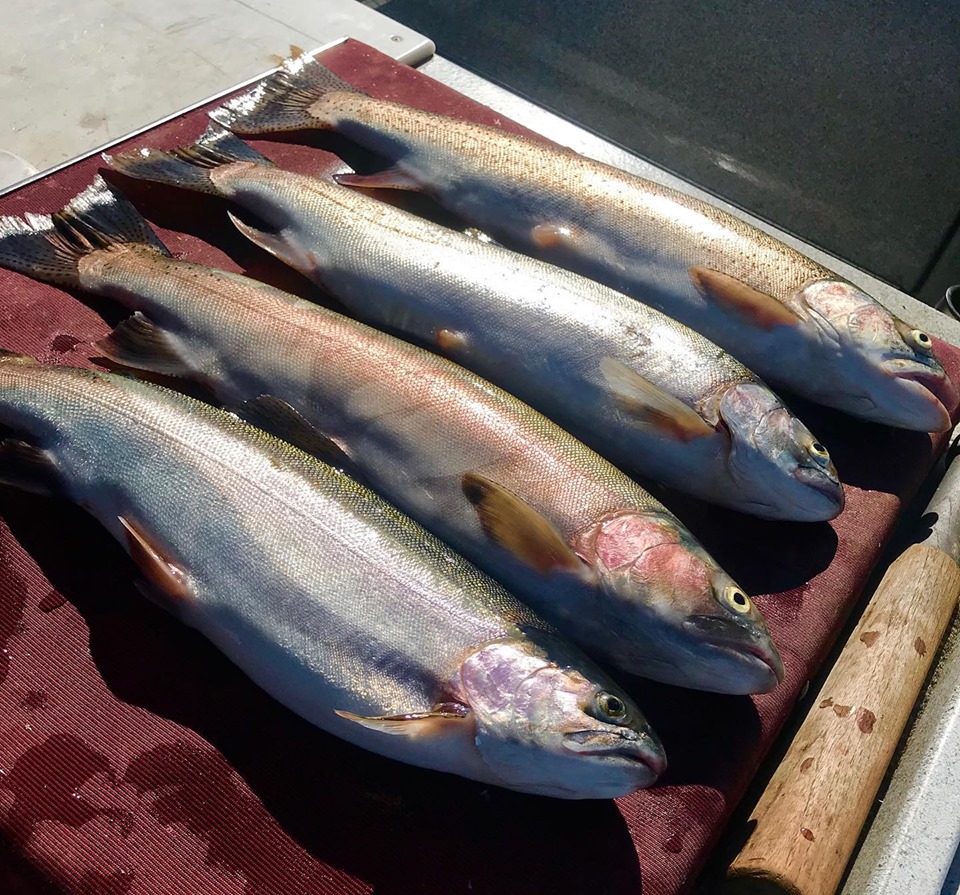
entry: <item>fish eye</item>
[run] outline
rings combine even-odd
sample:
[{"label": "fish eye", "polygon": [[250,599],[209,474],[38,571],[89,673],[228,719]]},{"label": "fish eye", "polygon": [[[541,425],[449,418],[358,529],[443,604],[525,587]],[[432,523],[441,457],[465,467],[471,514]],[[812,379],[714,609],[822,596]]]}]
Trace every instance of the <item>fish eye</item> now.
[{"label": "fish eye", "polygon": [[917,329],[913,329],[908,335],[906,340],[909,345],[924,353],[932,353],[932,341],[927,334]]},{"label": "fish eye", "polygon": [[819,461],[824,463],[829,462],[830,456],[828,451],[825,446],[815,440],[808,446],[808,452]]},{"label": "fish eye", "polygon": [[601,692],[597,697],[597,706],[601,715],[606,719],[613,720],[622,720],[626,715],[626,706],[622,699],[612,694],[605,692]]},{"label": "fish eye", "polygon": [[932,356],[933,352],[933,345],[932,340],[929,335],[918,329],[909,327],[910,325],[894,317],[894,323],[896,328],[904,342],[907,346],[924,355]]},{"label": "fish eye", "polygon": [[929,335],[919,329],[913,328],[908,324],[898,318],[894,317],[894,324],[897,330],[904,342],[907,346],[922,354],[929,356],[933,356],[933,345],[932,340]]},{"label": "fish eye", "polygon": [[750,612],[752,605],[750,598],[739,588],[735,586],[728,586],[723,593],[724,602],[734,611],[740,614],[745,614]]}]

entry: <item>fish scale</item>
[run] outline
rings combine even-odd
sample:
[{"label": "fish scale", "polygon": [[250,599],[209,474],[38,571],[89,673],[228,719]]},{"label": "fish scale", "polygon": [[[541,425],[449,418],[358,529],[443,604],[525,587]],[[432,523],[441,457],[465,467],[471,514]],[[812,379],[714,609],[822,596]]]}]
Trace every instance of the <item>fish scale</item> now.
[{"label": "fish scale", "polygon": [[960,395],[937,359],[930,337],[897,318],[856,286],[763,231],[707,202],[556,146],[467,121],[453,119],[365,95],[306,55],[290,60],[251,90],[216,109],[210,116],[240,134],[316,128],[333,130],[394,163],[394,168],[373,175],[339,174],[338,181],[355,186],[425,190],[447,209],[507,245],[602,282],[673,317],[724,348],[772,384],[868,420],[920,431],[946,431]]},{"label": "fish scale", "polygon": [[[783,667],[758,610],[680,523],[642,488],[558,427],[510,395],[451,362],[350,319],[244,277],[171,258],[130,204],[99,179],[55,216],[0,219],[0,262],[35,276],[54,278],[114,299],[137,313],[94,349],[121,364],[201,381],[225,404],[347,468],[508,587],[585,648],[624,669],[679,684],[735,693],[764,691],[776,685]],[[34,262],[45,251],[61,264],[56,274]],[[61,232],[83,232],[84,239],[61,239]]]},{"label": "fish scale", "polygon": [[331,291],[346,307],[366,321],[413,338],[502,387],[545,414],[624,470],[718,503],[766,517],[816,521],[834,517],[843,505],[842,491],[826,451],[771,391],[742,364],[680,323],[591,280],[432,223],[336,183],[282,171],[225,131],[213,127],[191,146],[168,153],[143,148],[107,160],[125,174],[230,197],[275,228],[275,233],[260,232],[235,219],[244,234]]},{"label": "fish scale", "polygon": [[[526,791],[573,798],[617,796],[651,782],[664,765],[661,747],[630,699],[532,612],[431,535],[349,477],[224,412],[160,387],[112,374],[44,366],[20,355],[0,356],[0,420],[33,448],[4,443],[0,472],[12,484],[31,484],[25,477],[47,463],[67,496],[87,508],[126,548],[145,574],[147,592],[184,622],[198,629],[266,691],[314,724],[366,748],[404,761]],[[518,705],[516,715],[530,726],[516,731],[487,706],[513,705],[530,673],[547,680],[534,706]],[[576,752],[563,745],[567,734],[577,729]],[[617,718],[605,718],[598,707],[614,705]],[[594,743],[588,754],[578,750],[583,735]],[[564,713],[562,693],[574,697]],[[456,700],[456,711],[435,707]],[[479,662],[488,672],[479,676],[472,670]]]}]

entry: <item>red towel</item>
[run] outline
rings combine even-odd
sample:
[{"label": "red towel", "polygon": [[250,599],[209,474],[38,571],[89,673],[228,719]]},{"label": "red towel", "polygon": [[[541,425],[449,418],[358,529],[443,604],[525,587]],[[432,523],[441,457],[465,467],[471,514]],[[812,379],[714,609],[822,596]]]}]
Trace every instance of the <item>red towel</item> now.
[{"label": "red towel", "polygon": [[[773,694],[754,699],[701,694],[638,681],[627,682],[668,748],[670,768],[661,786],[615,802],[571,803],[523,796],[400,765],[363,752],[315,729],[268,698],[203,639],[146,602],[131,585],[135,570],[119,546],[81,511],[57,501],[4,491],[0,495],[0,826],[18,857],[60,890],[75,894],[310,895],[362,892],[421,895],[597,892],[672,895],[688,887],[809,677],[830,647],[886,542],[901,508],[921,482],[946,440],[869,425],[796,402],[805,420],[830,449],[846,484],[847,509],[832,525],[772,524],[678,500],[672,504],[740,583],[757,598],[788,667],[786,680]],[[243,240],[225,218],[226,204],[212,198],[109,176],[140,207],[172,251],[190,260],[248,273],[310,298],[322,297],[301,278]],[[122,317],[117,307],[0,270],[0,345],[55,362],[89,366],[90,345]],[[515,130],[521,128],[445,87],[353,41],[325,53],[329,66],[370,94]],[[0,214],[56,210],[89,183],[101,163],[92,157],[0,200]],[[317,146],[343,146],[330,135],[315,133],[287,141],[253,141],[283,167],[304,172],[326,171],[340,162]],[[130,145],[167,148],[192,141],[206,127],[205,111],[192,112],[135,139]],[[939,342],[936,348],[949,372],[960,382],[960,352]]]}]

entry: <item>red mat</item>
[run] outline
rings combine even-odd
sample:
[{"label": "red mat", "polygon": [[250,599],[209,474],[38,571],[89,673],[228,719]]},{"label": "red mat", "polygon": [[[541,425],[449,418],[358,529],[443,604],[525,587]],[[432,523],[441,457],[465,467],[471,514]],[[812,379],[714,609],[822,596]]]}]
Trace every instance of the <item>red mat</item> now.
[{"label": "red mat", "polygon": [[[888,537],[900,508],[920,483],[945,441],[861,423],[795,402],[807,422],[831,451],[847,487],[847,509],[833,525],[770,524],[678,500],[671,503],[733,575],[758,598],[786,662],[787,680],[772,694],[755,700],[695,693],[637,681],[628,683],[666,745],[671,766],[661,786],[615,802],[570,803],[523,796],[404,766],[363,752],[316,730],[268,698],[201,638],[143,600],[130,584],[136,572],[119,547],[85,513],[56,501],[8,492],[0,494],[0,812],[0,826],[17,854],[54,887],[72,893],[307,895],[362,892],[421,895],[595,892],[670,895],[688,887],[799,693],[831,644]],[[0,270],[0,344],[54,362],[89,366],[90,345],[120,319],[118,309]],[[189,259],[251,274],[311,298],[319,293],[234,233],[220,200],[114,178],[152,221],[171,250]],[[374,95],[519,131],[515,124],[354,41],[325,53],[330,68]],[[91,158],[0,200],[0,213],[57,210],[93,178],[100,160]],[[345,148],[329,135],[311,134],[297,142],[253,142],[284,167],[309,173],[340,163],[316,147]],[[169,148],[195,139],[207,122],[199,110],[142,135],[131,144]],[[943,363],[960,382],[960,351],[938,344]]]}]

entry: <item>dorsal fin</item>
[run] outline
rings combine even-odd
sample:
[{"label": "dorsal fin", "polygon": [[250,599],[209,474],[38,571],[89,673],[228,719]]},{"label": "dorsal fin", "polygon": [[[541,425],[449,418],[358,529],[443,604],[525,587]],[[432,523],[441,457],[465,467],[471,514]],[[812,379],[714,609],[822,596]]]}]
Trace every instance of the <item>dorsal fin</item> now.
[{"label": "dorsal fin", "polygon": [[290,404],[272,395],[265,394],[245,401],[231,409],[244,420],[295,446],[355,478],[359,478],[355,465],[345,450],[332,439],[323,433]]},{"label": "dorsal fin", "polygon": [[422,186],[408,173],[397,167],[392,167],[382,171],[365,175],[352,172],[346,172],[334,175],[333,179],[338,183],[345,186],[368,189],[390,189],[419,192],[423,190]]}]

